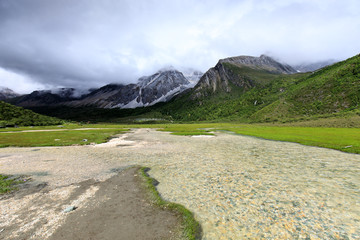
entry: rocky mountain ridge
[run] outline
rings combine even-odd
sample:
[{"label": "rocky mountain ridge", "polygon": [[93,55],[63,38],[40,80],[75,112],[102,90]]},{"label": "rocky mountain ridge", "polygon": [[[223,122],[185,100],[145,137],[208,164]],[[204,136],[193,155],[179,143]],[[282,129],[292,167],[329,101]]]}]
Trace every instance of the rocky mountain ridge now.
[{"label": "rocky mountain ridge", "polygon": [[132,108],[150,106],[160,102],[164,102],[168,101],[173,97],[191,87],[198,81],[201,75],[199,71],[188,72],[186,77],[180,72],[173,68],[160,70],[156,73],[150,76],[141,77],[136,84],[108,84],[98,89],[94,89],[87,94],[83,94],[75,89],[71,88],[63,88],[52,90],[35,91],[29,94],[16,98],[10,102],[20,106],[27,107],[52,106],[58,106],[62,105],[74,107],[80,107],[87,106],[103,108]]},{"label": "rocky mountain ridge", "polygon": [[131,108],[151,106],[159,102],[164,102],[169,100],[174,96],[189,88],[191,83],[186,79],[182,73],[176,70],[161,70],[150,76],[141,77],[136,84],[121,85],[111,84],[105,86],[92,92],[80,99],[66,103],[65,105],[74,107],[85,106],[94,106],[104,108]]},{"label": "rocky mountain ridge", "polygon": [[[69,88],[55,89],[57,90],[36,91],[30,94],[16,98],[12,103],[21,106],[27,107],[50,106],[56,106],[63,105],[71,107],[83,107],[85,106],[103,108],[134,108],[151,106],[159,102],[166,102],[178,95],[185,92],[190,92],[190,100],[200,99],[218,93],[228,93],[236,91],[240,94],[256,87],[264,86],[280,75],[287,75],[299,72],[299,70],[287,64],[281,63],[266,55],[262,55],[258,57],[248,56],[239,56],[220,59],[216,65],[210,69],[204,74],[193,69],[186,69],[181,72],[170,66],[162,69],[150,76],[146,76],[139,78],[137,83],[127,84],[109,84],[97,89],[93,89],[87,93],[77,91],[76,89]],[[311,67],[322,66],[320,62],[318,65],[315,64]]]},{"label": "rocky mountain ridge", "polygon": [[233,64],[237,66],[244,65],[252,68],[261,70],[265,70],[272,73],[281,74],[290,74],[298,72],[292,67],[290,65],[281,63],[266,55],[261,55],[260,57],[246,56],[244,56],[232,57],[219,60],[219,63],[229,63]]},{"label": "rocky mountain ridge", "polygon": [[61,89],[49,90],[41,90],[33,91],[32,93],[16,97],[15,99],[9,99],[8,101],[19,106],[25,107],[42,106],[48,106],[60,104],[64,102],[71,101],[78,98],[74,96],[75,89],[71,88],[59,88]]}]

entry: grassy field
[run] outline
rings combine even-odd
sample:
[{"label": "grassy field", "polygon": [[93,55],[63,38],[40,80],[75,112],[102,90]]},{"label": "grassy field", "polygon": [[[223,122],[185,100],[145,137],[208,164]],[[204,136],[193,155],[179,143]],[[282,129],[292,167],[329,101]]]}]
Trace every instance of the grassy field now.
[{"label": "grassy field", "polygon": [[305,145],[329,148],[352,153],[360,153],[360,128],[330,128],[308,127],[288,127],[270,126],[248,125],[243,125],[241,126],[235,126],[223,129],[239,134],[253,136],[267,139],[299,143]]},{"label": "grassy field", "polygon": [[49,146],[60,146],[79,145],[83,145],[93,143],[102,143],[107,141],[111,136],[125,132],[128,129],[118,128],[111,128],[109,129],[102,129],[80,130],[74,130],[54,131],[23,132],[16,131],[12,132],[2,132],[0,136],[0,147],[7,147],[11,146],[22,147]]},{"label": "grassy field", "polygon": [[351,153],[360,153],[360,128],[336,128],[314,127],[277,126],[249,124],[217,123],[210,123],[208,124],[181,124],[165,125],[161,131],[168,131],[175,135],[210,135],[212,131],[223,130],[234,132],[234,133],[244,135],[253,136],[266,139],[299,143],[305,145],[329,148]]},{"label": "grassy field", "polygon": [[[114,135],[122,133],[132,128],[155,128],[161,131],[171,132],[175,135],[212,135],[214,131],[225,130],[240,134],[275,140],[293,142],[311,146],[315,146],[329,148],[352,153],[360,153],[360,128],[336,128],[314,127],[283,126],[251,124],[221,123],[195,123],[193,124],[149,124],[127,125],[96,124],[90,125],[65,125],[60,128],[56,126],[48,127],[37,127],[9,128],[0,130],[0,147],[15,146],[27,147],[32,146],[55,146],[80,145],[105,142]],[[57,131],[31,132],[20,132],[30,130],[55,130]]]}]

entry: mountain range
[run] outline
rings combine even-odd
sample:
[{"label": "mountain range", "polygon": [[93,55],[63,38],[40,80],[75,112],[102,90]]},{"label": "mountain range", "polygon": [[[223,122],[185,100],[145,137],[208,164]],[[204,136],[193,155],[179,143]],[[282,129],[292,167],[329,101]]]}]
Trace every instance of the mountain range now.
[{"label": "mountain range", "polygon": [[270,57],[262,54],[260,57],[244,56],[232,57],[219,60],[215,67],[211,68],[204,74],[193,69],[181,72],[172,67],[162,69],[150,76],[146,76],[139,78],[137,83],[133,84],[109,84],[98,89],[94,89],[87,91],[81,91],[71,88],[62,88],[58,89],[37,91],[21,96],[14,93],[9,89],[5,91],[0,92],[0,96],[3,100],[11,98],[10,102],[19,106],[28,107],[61,106],[77,107],[120,108],[124,109],[129,108],[144,107],[151,106],[160,102],[167,102],[175,96],[180,94],[189,89],[194,88],[195,92],[192,96],[193,99],[221,90],[228,92],[234,87],[231,86],[241,87],[246,90],[261,82],[261,74],[256,80],[245,76],[238,76],[237,67],[247,68],[260,74],[260,72],[273,74],[274,76],[278,74],[291,74],[308,69],[312,69],[323,66],[331,62],[323,62],[316,64],[304,65],[293,67],[289,65],[280,63]]},{"label": "mountain range", "polygon": [[327,117],[342,114],[360,114],[360,54],[344,61],[336,63],[313,72],[298,73],[296,69],[279,63],[266,56],[255,57],[238,57],[221,60],[212,68],[207,71],[191,91],[174,99],[165,105],[153,110],[158,112],[164,116],[171,116],[171,119],[179,121],[194,121],[235,120],[245,122],[256,122],[295,121],[319,117]]},{"label": "mountain range", "polygon": [[140,77],[136,84],[109,84],[98,89],[93,89],[88,93],[82,93],[75,89],[71,88],[63,88],[52,90],[35,91],[29,94],[21,96],[16,96],[12,99],[8,101],[16,105],[24,107],[56,106],[82,107],[87,106],[101,108],[131,108],[151,106],[157,103],[169,101],[173,97],[194,86],[198,81],[202,74],[201,72],[194,70],[187,72],[186,76],[172,67],[160,70],[151,76]]},{"label": "mountain range", "polygon": [[245,122],[253,122],[296,121],[320,116],[322,117],[359,112],[360,97],[360,86],[359,79],[360,59],[359,55],[323,68],[304,73],[299,72],[298,68],[278,62],[268,56],[262,55],[258,57],[246,56],[233,57],[219,60],[216,65],[203,74],[196,71],[184,74],[172,68],[163,69],[152,75],[140,78],[136,84],[121,85],[117,84],[110,84],[98,89],[93,89],[89,93],[76,96],[77,91],[73,89],[60,89],[56,91],[36,91],[30,94],[13,98],[7,101],[30,108],[37,112],[64,119],[102,121],[121,121],[118,119],[132,119],[144,117],[150,117],[179,121],[204,121],[235,120]]}]

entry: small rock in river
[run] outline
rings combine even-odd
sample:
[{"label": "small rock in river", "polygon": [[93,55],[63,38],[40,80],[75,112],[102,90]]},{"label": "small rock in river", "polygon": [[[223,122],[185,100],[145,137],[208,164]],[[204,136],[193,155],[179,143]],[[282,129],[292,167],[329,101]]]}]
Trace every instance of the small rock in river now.
[{"label": "small rock in river", "polygon": [[66,213],[70,212],[76,209],[76,207],[74,206],[70,206],[68,207],[62,212]]}]

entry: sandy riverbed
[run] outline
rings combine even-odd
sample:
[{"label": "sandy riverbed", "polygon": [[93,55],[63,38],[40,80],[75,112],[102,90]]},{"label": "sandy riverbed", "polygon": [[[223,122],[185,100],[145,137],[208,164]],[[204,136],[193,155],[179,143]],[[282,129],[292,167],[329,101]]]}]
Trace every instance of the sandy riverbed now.
[{"label": "sandy riverbed", "polygon": [[[335,238],[360,239],[360,191],[360,155],[343,153],[335,150],[304,146],[297,144],[263,140],[256,138],[220,133],[215,138],[201,137],[176,136],[148,129],[138,129],[106,144],[90,146],[31,148],[0,148],[0,168],[2,173],[11,174],[28,174],[33,176],[35,181],[48,183],[49,194],[53,192],[54,198],[68,196],[72,191],[73,185],[89,179],[104,181],[115,175],[117,169],[133,165],[141,165],[151,167],[150,175],[159,181],[158,189],[165,199],[182,204],[195,213],[203,228],[203,239],[225,239],[264,238],[273,239],[310,238],[328,239]],[[15,200],[1,200],[2,215],[0,229],[16,222],[19,226],[18,231],[30,224],[32,220],[22,221],[18,215],[25,203],[30,203],[32,199],[23,198]],[[41,224],[45,232],[57,226],[48,219]],[[81,198],[84,204],[92,198],[96,189],[92,189]],[[36,205],[38,213],[48,214],[46,208]]]}]

